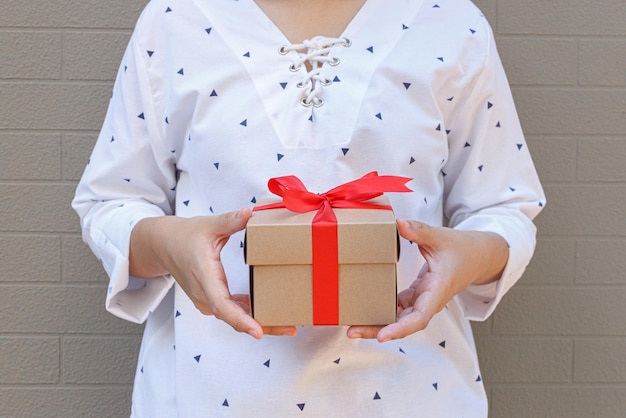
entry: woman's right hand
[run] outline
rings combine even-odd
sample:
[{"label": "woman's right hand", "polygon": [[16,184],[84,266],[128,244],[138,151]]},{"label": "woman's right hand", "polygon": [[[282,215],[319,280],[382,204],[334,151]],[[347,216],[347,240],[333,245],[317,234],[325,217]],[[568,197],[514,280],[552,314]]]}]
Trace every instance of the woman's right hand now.
[{"label": "woman's right hand", "polygon": [[132,276],[148,278],[171,274],[199,310],[206,315],[212,315],[230,325],[238,332],[245,332],[257,339],[265,335],[296,335],[296,327],[263,327],[251,317],[249,296],[240,294],[232,295],[229,290],[228,283],[220,257],[222,249],[232,234],[244,229],[251,214],[251,210],[245,208],[239,211],[219,215],[184,218],[173,216],[146,218],[137,223],[131,235],[130,248],[130,272]]}]

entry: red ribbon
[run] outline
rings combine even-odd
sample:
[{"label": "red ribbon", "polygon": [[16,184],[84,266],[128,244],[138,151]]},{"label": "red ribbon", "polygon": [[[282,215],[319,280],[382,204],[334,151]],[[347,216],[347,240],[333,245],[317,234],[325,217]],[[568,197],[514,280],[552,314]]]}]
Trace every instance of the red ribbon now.
[{"label": "red ribbon", "polygon": [[390,211],[392,206],[365,202],[381,195],[385,192],[411,192],[404,184],[413,179],[396,176],[379,176],[377,172],[371,172],[356,180],[342,184],[324,193],[316,194],[308,191],[302,182],[295,176],[286,176],[269,179],[268,187],[271,192],[281,197],[283,201],[255,207],[254,210],[262,210],[280,208],[286,208],[291,211],[303,213],[318,210],[312,221],[313,318],[314,325],[337,325],[339,321],[338,262],[337,220],[332,208],[381,209]]}]

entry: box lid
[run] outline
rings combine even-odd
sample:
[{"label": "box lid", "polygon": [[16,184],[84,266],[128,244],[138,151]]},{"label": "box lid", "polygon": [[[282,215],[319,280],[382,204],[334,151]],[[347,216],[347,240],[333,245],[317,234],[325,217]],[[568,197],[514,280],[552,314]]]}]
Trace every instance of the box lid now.
[{"label": "box lid", "polygon": [[[312,264],[311,224],[316,212],[296,213],[283,208],[254,211],[248,223],[246,230],[245,254],[247,264],[255,265]],[[338,231],[339,264],[361,264],[394,263],[398,260],[399,245],[394,213],[390,210],[372,209],[338,209],[333,209],[337,219]],[[369,202],[389,205],[388,198],[382,196]],[[275,199],[259,200],[258,205],[279,201]]]}]

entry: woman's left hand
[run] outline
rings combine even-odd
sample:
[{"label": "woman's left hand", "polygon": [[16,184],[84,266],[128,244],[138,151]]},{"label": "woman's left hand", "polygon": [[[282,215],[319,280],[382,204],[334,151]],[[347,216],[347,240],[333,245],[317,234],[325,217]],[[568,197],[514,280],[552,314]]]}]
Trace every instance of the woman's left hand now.
[{"label": "woman's left hand", "polygon": [[399,234],[406,239],[416,243],[427,264],[427,271],[415,280],[409,288],[398,294],[398,322],[384,326],[353,326],[348,329],[347,334],[349,338],[376,338],[381,342],[402,338],[426,328],[433,316],[444,308],[453,297],[471,284],[485,284],[498,280],[508,260],[508,246],[504,238],[495,233],[476,231],[463,231],[442,227],[434,227],[415,221],[397,220]]}]

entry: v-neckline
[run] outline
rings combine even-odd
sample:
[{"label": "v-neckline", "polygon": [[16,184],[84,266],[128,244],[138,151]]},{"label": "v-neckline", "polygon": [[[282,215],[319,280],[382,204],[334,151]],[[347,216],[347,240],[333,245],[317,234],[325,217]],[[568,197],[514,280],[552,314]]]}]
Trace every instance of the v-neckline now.
[{"label": "v-neckline", "polygon": [[[265,11],[259,5],[255,0],[244,0],[252,4],[252,8],[265,27],[270,28],[274,32],[273,36],[280,40],[284,45],[299,44],[302,40],[291,40],[285,33]],[[365,0],[364,2],[348,22],[342,30],[340,35],[335,38],[349,37],[350,34],[357,30],[364,17],[369,15],[367,9],[371,8],[375,0]],[[312,36],[307,39],[311,39],[316,36],[335,37],[320,33]]]}]

